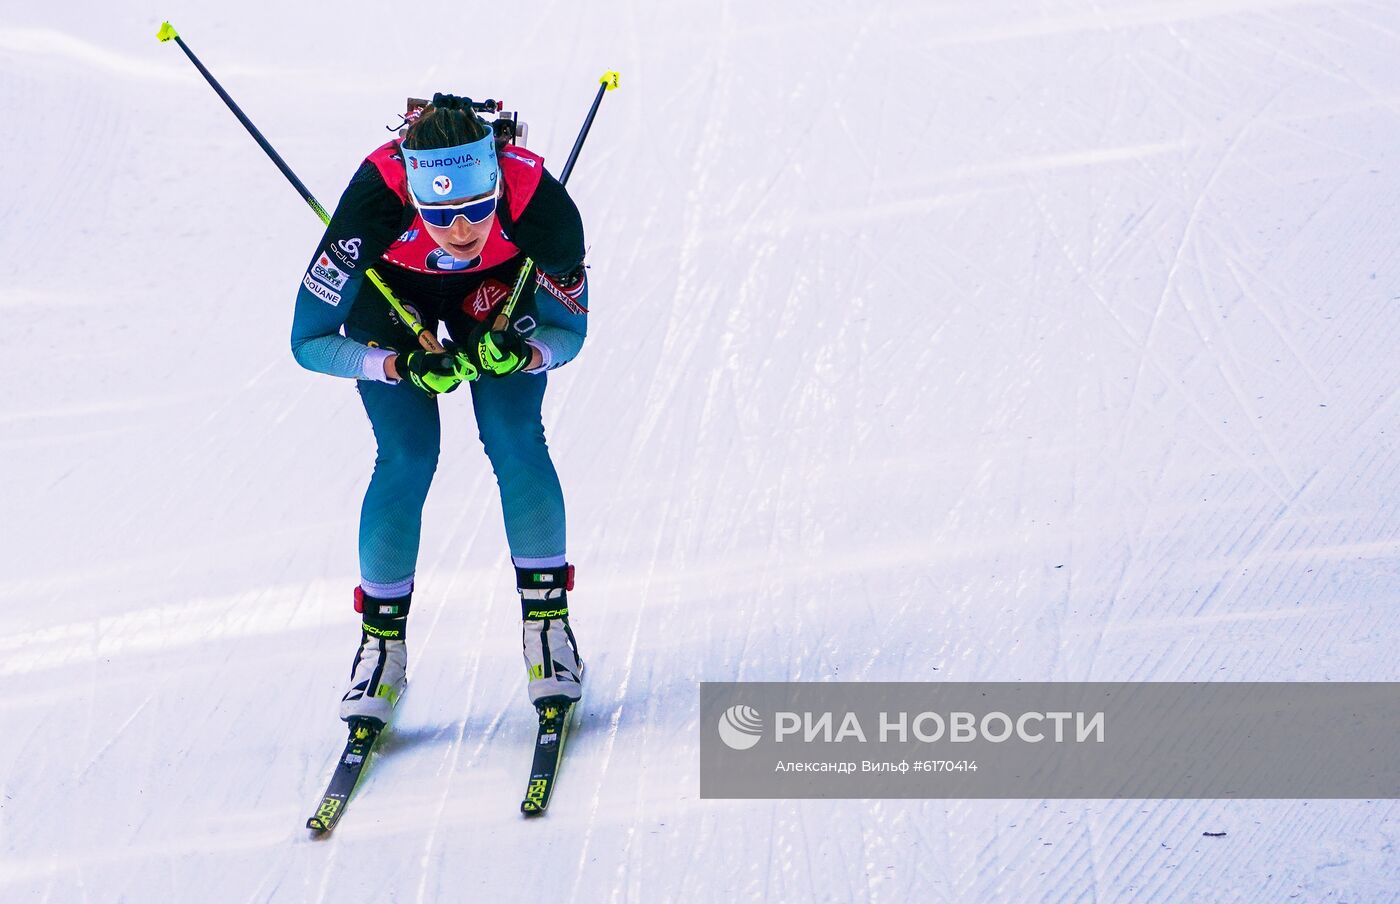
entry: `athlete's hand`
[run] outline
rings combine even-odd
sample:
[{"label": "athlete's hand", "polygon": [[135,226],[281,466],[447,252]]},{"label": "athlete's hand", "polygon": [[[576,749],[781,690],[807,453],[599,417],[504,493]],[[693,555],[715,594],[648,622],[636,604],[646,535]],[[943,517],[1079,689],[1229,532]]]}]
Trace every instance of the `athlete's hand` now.
[{"label": "athlete's hand", "polygon": [[463,382],[472,382],[480,376],[479,370],[454,350],[438,353],[429,352],[419,349],[399,357],[395,365],[401,377],[406,377],[419,389],[430,396],[453,391]]},{"label": "athlete's hand", "polygon": [[474,332],[465,346],[458,349],[458,354],[467,364],[483,373],[499,377],[517,373],[531,364],[533,350],[522,337],[510,330],[493,330],[484,324]]}]

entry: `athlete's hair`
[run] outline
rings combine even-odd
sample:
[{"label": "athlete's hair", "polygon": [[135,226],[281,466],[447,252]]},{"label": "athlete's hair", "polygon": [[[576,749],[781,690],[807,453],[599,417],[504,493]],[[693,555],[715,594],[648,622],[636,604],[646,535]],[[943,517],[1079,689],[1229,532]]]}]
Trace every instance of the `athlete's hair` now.
[{"label": "athlete's hair", "polygon": [[402,147],[414,150],[422,150],[451,147],[471,143],[492,134],[491,127],[460,99],[451,95],[435,94],[432,103],[425,107],[409,127],[402,140]]}]

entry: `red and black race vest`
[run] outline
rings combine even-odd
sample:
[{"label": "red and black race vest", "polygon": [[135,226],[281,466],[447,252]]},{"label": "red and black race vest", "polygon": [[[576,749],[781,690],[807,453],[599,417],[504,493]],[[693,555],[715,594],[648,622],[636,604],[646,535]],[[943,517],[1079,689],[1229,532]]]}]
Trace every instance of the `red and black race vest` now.
[{"label": "red and black race vest", "polygon": [[[382,259],[399,267],[422,273],[445,274],[489,269],[521,255],[520,249],[504,236],[498,215],[481,255],[471,260],[459,260],[452,257],[429,237],[420,217],[415,213],[412,225],[382,254]],[[520,217],[537,189],[543,173],[543,158],[521,147],[510,145],[497,153],[498,164],[506,189],[504,196],[509,202],[510,219],[514,221]],[[385,183],[407,207],[410,203],[403,161],[399,149],[399,140],[395,139],[375,150],[365,159],[377,168]]]}]

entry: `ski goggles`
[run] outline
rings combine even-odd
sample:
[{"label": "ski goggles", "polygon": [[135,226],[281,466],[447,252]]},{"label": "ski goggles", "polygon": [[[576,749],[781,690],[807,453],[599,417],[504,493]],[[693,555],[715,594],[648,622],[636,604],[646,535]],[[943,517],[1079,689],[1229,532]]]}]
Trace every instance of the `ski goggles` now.
[{"label": "ski goggles", "polygon": [[486,221],[495,213],[499,193],[499,189],[487,197],[457,204],[439,205],[425,205],[415,199],[418,214],[426,224],[440,228],[449,228],[458,217],[465,218],[469,224],[476,225]]}]

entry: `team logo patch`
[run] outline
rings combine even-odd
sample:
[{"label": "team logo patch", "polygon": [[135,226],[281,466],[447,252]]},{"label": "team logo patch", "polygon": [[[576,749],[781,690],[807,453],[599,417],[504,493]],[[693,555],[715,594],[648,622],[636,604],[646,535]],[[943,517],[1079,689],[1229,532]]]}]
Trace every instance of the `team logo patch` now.
[{"label": "team logo patch", "polygon": [[342,240],[337,243],[340,250],[344,253],[345,257],[352,261],[358,261],[361,241],[360,237],[355,237],[346,240]]},{"label": "team logo patch", "polygon": [[506,299],[510,293],[509,288],[502,282],[493,279],[489,279],[484,282],[464,300],[462,307],[464,311],[478,321],[483,321],[495,306]]},{"label": "team logo patch", "polygon": [[335,265],[328,254],[322,252],[313,264],[309,272],[312,277],[334,290],[342,290],[348,279],[348,275]]},{"label": "team logo patch", "polygon": [[434,178],[432,184],[434,192],[440,196],[445,196],[452,190],[452,181],[447,175],[439,175]]},{"label": "team logo patch", "polygon": [[308,273],[304,276],[303,283],[304,287],[321,300],[333,306],[338,306],[342,296],[337,292],[319,282]]},{"label": "team logo patch", "polygon": [[426,265],[429,270],[452,272],[472,269],[478,265],[481,260],[479,256],[468,261],[458,260],[438,247],[428,254],[426,258]]}]

